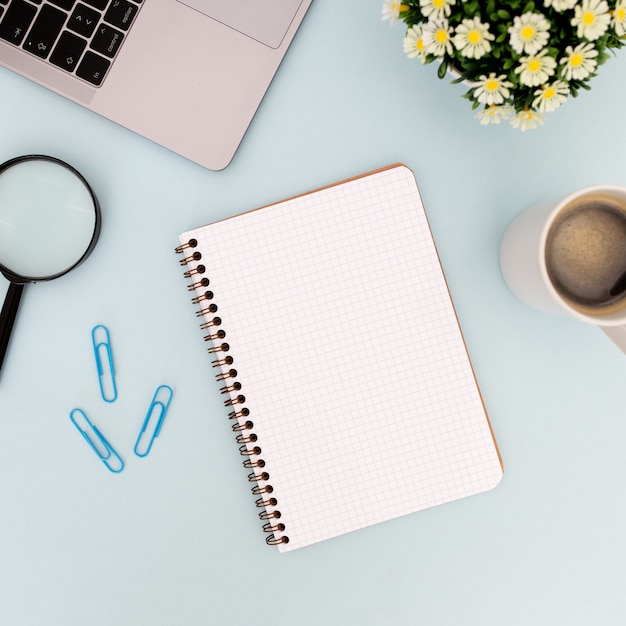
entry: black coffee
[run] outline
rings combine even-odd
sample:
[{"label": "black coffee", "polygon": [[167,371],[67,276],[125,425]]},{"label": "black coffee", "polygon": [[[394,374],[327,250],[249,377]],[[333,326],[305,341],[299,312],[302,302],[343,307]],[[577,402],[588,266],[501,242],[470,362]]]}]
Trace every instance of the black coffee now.
[{"label": "black coffee", "polygon": [[549,231],[546,244],[545,260],[549,276],[558,293],[573,307],[586,314],[599,315],[612,313],[626,306],[626,201],[606,194],[589,194],[575,200],[563,209]]}]

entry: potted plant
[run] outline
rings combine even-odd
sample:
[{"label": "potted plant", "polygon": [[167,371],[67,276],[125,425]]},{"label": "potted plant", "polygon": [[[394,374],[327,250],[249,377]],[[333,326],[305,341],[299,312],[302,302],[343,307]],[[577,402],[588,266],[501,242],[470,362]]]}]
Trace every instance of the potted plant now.
[{"label": "potted plant", "polygon": [[582,89],[590,89],[589,82],[597,73],[598,67],[610,57],[610,52],[626,44],[626,0],[406,0],[384,0],[381,18],[393,24],[401,20],[407,27],[402,48],[409,58],[418,58],[423,64],[438,63],[438,77],[444,78],[449,71],[455,76],[454,81],[466,83],[470,87],[464,95],[478,111],[476,116],[481,124],[499,123],[504,119],[523,131],[544,124],[545,115],[560,107],[571,96],[576,97]]}]

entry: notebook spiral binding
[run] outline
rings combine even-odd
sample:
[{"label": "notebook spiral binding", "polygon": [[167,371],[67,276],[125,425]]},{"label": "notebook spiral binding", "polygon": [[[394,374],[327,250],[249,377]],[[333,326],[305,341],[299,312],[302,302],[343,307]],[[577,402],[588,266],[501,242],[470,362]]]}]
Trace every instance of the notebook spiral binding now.
[{"label": "notebook spiral binding", "polygon": [[[262,457],[262,449],[258,442],[258,436],[253,432],[254,424],[250,416],[250,411],[245,405],[246,400],[241,382],[235,380],[239,372],[233,367],[235,360],[230,354],[230,345],[224,341],[227,332],[222,328],[222,318],[216,315],[210,319],[205,318],[218,311],[218,306],[212,302],[215,293],[209,289],[192,298],[192,304],[202,307],[196,311],[196,316],[206,319],[200,325],[200,329],[210,331],[204,337],[204,341],[212,343],[207,352],[217,357],[212,361],[213,367],[221,368],[216,377],[217,381],[226,383],[220,389],[220,393],[229,395],[223,405],[232,408],[228,417],[233,421],[232,429],[236,434],[236,441],[239,445],[239,452],[245,459],[242,466],[253,471],[248,476],[248,481],[255,484],[251,491],[255,496],[260,496],[255,502],[257,508],[264,509],[258,514],[263,523],[263,529],[268,535],[265,542],[269,545],[277,545],[289,542],[284,523],[279,521],[281,517],[277,498],[273,496],[273,486],[269,483],[270,475],[265,469],[265,462]],[[188,291],[197,292],[210,286],[210,281],[205,275],[206,267],[200,263],[202,256],[200,251],[194,250],[198,245],[198,241],[192,238],[188,242],[177,247],[174,252],[186,255],[179,260],[180,265],[187,268],[184,273],[185,278],[194,280],[188,286]]]}]

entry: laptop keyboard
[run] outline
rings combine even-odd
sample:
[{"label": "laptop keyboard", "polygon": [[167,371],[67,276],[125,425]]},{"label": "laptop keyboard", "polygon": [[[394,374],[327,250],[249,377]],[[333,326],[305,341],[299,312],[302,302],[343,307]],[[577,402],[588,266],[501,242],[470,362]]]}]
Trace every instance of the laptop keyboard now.
[{"label": "laptop keyboard", "polygon": [[140,8],[141,0],[0,0],[0,38],[15,45],[65,71],[73,74],[94,86],[101,85],[126,36]]}]

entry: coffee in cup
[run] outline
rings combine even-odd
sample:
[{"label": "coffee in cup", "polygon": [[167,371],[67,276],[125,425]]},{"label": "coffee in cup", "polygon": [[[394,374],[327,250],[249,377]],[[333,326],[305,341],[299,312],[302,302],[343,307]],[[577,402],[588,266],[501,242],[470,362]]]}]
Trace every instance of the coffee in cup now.
[{"label": "coffee in cup", "polygon": [[549,278],[559,295],[572,307],[586,315],[605,315],[626,308],[626,200],[619,197],[598,192],[580,196],[561,208],[550,227],[545,244],[545,261]]}]

